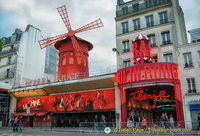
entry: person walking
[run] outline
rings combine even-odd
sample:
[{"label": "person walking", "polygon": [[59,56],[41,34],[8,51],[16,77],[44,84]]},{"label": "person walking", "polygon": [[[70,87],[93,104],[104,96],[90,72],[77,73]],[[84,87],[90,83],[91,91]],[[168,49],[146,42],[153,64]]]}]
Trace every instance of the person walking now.
[{"label": "person walking", "polygon": [[8,127],[10,128],[12,124],[12,117],[10,117],[8,123]]},{"label": "person walking", "polygon": [[95,115],[94,122],[94,130],[98,130],[98,115]]},{"label": "person walking", "polygon": [[172,114],[170,114],[170,120],[169,118],[171,129],[172,129],[176,128],[174,126],[174,120]]},{"label": "person walking", "polygon": [[16,130],[18,133],[18,126],[20,128],[20,132],[22,132],[22,128],[21,119],[23,117],[19,116],[18,118]]},{"label": "person walking", "polygon": [[16,130],[18,120],[18,116],[16,116],[14,120],[13,131],[14,133]]},{"label": "person walking", "polygon": [[168,122],[168,118],[167,113],[164,113],[164,125],[165,129],[169,129]]},{"label": "person walking", "polygon": [[164,113],[162,113],[161,118],[161,128],[164,129]]},{"label": "person walking", "polygon": [[147,121],[145,116],[143,116],[142,125],[144,130],[145,129],[147,128]]},{"label": "person walking", "polygon": [[106,122],[105,117],[106,116],[102,115],[101,120],[101,126],[103,131],[106,126],[105,124]]}]

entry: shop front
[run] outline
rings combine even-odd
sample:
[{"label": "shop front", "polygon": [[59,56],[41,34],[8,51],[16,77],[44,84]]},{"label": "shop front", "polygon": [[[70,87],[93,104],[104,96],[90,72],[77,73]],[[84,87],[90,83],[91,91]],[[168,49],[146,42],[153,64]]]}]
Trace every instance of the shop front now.
[{"label": "shop front", "polygon": [[[146,117],[148,121],[159,121],[162,113],[167,113],[168,117],[171,113],[175,120],[180,122],[180,127],[184,127],[184,122],[183,124],[184,118],[183,116],[182,97],[178,72],[178,68],[177,64],[171,63],[146,63],[148,64],[143,64],[130,67],[119,70],[116,75],[116,80],[117,84],[120,89],[121,107],[121,118],[122,122],[127,122],[127,117],[130,115],[134,116],[134,114]],[[127,127],[125,123],[123,127]]]},{"label": "shop front", "polygon": [[[76,85],[61,83],[58,86],[57,83],[54,87],[47,85],[44,87],[39,89],[33,88],[34,89],[23,90],[12,92],[13,95],[16,96],[16,112],[11,115],[14,116],[22,116],[22,122],[23,126],[32,127],[79,127],[80,123],[84,124],[84,122],[91,125],[93,123],[95,115],[98,115],[99,122],[102,115],[106,116],[106,121],[109,122],[115,121],[115,91],[113,87],[114,85],[113,81],[114,77],[112,74],[111,79],[102,78],[106,83],[102,84],[101,83],[95,84],[100,80],[96,80],[92,82],[94,84],[90,84],[84,81],[87,85],[85,87],[84,83],[77,83]],[[79,91],[67,91],[69,85],[72,90],[72,86],[75,87]],[[84,85],[84,89],[88,87],[86,91],[82,91],[82,85]],[[109,87],[111,89],[104,89]],[[100,89],[94,89],[96,88],[102,88]],[[62,91],[65,87],[67,88]]]},{"label": "shop front", "polygon": [[121,122],[124,122],[121,127],[127,127],[127,117],[135,115],[145,117],[147,120],[152,122],[160,120],[161,113],[164,113],[169,116],[169,114],[173,115],[175,120],[179,122],[179,127],[184,127],[184,122],[182,98],[179,75],[178,65],[174,63],[164,63],[166,62],[152,63],[151,46],[150,41],[145,35],[139,34],[132,43],[132,56],[133,56],[132,60],[134,64],[133,66],[121,69],[117,73],[115,77],[116,79],[116,84],[120,91],[121,113]]}]

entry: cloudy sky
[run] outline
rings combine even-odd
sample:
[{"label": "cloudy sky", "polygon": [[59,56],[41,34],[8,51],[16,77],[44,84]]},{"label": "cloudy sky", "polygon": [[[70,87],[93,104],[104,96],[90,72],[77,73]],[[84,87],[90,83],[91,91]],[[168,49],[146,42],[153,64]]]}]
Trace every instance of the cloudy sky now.
[{"label": "cloudy sky", "polygon": [[[98,71],[100,72],[106,70],[108,67],[113,68],[116,64],[116,58],[115,53],[111,51],[115,46],[115,22],[114,18],[115,16],[116,0],[0,0],[0,38],[10,36],[14,32],[15,28],[19,28],[25,30],[27,24],[30,24],[42,30],[43,35],[49,35],[53,36],[67,32],[67,30],[58,13],[56,8],[63,5],[66,5],[72,28],[72,29],[76,29],[86,24],[99,18],[103,20],[104,27],[97,29],[81,33],[76,35],[91,42],[95,46],[91,52],[90,50],[89,63],[90,71]],[[200,21],[199,17],[200,11],[199,4],[200,6],[200,0],[179,0],[184,12],[187,31],[194,28],[200,28]],[[126,0],[124,1],[130,1]]]}]

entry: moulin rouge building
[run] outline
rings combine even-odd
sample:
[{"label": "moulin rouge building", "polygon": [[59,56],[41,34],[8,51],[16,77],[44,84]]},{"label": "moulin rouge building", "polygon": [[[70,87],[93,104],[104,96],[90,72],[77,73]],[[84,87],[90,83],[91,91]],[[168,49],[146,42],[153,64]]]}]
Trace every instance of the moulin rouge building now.
[{"label": "moulin rouge building", "polygon": [[[177,63],[152,63],[151,49],[149,40],[144,35],[140,34],[136,38],[132,43],[133,48],[132,52],[135,65],[130,67],[118,70],[117,73],[110,74],[91,77],[83,77],[76,75],[81,78],[75,78],[72,80],[68,80],[64,79],[53,83],[48,83],[10,90],[12,98],[11,107],[11,112],[13,116],[18,115],[23,116],[22,122],[24,126],[29,126],[38,127],[42,126],[65,127],[78,127],[80,122],[93,122],[94,116],[97,114],[100,120],[101,115],[106,115],[106,122],[115,122],[118,127],[126,127],[126,123],[120,123],[123,122],[127,122],[127,117],[130,115],[134,116],[134,114],[145,116],[148,121],[158,121],[162,113],[172,114],[176,121],[180,121],[180,127],[184,127],[184,122],[180,82]],[[61,42],[65,42],[70,43],[70,38],[67,38]],[[79,39],[80,43],[88,43],[85,40]],[[72,44],[68,44],[67,46],[72,46]],[[75,72],[79,74],[79,71]],[[30,106],[30,112],[28,111]]]},{"label": "moulin rouge building", "polygon": [[[151,49],[149,39],[142,34],[138,35],[132,43],[132,49],[133,60],[135,65],[130,67],[119,70],[115,73],[96,76],[89,76],[88,69],[88,57],[89,52],[93,47],[92,43],[75,36],[75,33],[89,30],[103,26],[103,25],[100,19],[94,21],[76,30],[72,30],[71,27],[65,6],[61,7],[57,8],[60,15],[68,30],[68,33],[39,41],[41,49],[53,44],[58,51],[59,49],[59,61],[57,78],[57,82],[49,82],[44,78],[33,82],[29,81],[27,87],[13,89],[9,91],[11,95],[11,101],[10,112],[12,116],[22,116],[22,122],[23,126],[39,127],[43,126],[48,127],[78,127],[81,122],[94,122],[94,115],[98,115],[99,122],[101,115],[105,115],[107,122],[115,122],[117,127],[127,127],[127,116],[129,115],[134,116],[134,114],[145,116],[149,122],[159,120],[162,112],[166,112],[168,114],[172,114],[177,121],[184,121],[183,112],[180,82],[177,63],[152,63]],[[180,123],[179,127],[184,127],[184,123]]]}]

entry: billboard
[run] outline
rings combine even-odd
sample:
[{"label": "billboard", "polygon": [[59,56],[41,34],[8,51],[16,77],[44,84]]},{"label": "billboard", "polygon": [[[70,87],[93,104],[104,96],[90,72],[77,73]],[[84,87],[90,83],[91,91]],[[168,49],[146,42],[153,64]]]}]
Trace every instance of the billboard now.
[{"label": "billboard", "polygon": [[20,111],[26,111],[27,109],[27,104],[28,104],[32,105],[30,107],[31,111],[40,111],[57,112],[61,112],[80,111],[88,111],[107,110],[114,110],[115,108],[115,93],[114,89],[109,89],[105,90],[93,91],[88,92],[72,93],[56,95],[44,96],[32,97],[22,98],[18,99],[17,106],[18,113]]}]

